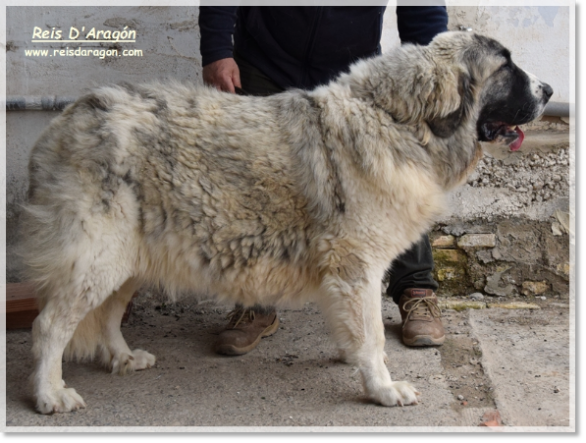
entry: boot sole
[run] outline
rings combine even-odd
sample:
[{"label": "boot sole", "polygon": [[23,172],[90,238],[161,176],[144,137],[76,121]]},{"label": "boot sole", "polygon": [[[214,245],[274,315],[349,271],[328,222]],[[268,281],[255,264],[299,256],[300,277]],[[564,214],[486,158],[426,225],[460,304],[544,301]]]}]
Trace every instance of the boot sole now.
[{"label": "boot sole", "polygon": [[403,337],[403,342],[406,346],[415,347],[435,346],[439,346],[443,344],[445,340],[445,335],[438,338],[434,338],[430,336],[417,336],[411,339],[407,339]]},{"label": "boot sole", "polygon": [[262,338],[270,336],[274,334],[277,330],[279,325],[279,320],[277,315],[275,321],[264,330],[256,339],[256,340],[249,345],[245,347],[237,347],[233,345],[221,345],[215,347],[215,352],[219,354],[230,356],[236,356],[243,355],[249,352],[255,348],[260,342]]}]

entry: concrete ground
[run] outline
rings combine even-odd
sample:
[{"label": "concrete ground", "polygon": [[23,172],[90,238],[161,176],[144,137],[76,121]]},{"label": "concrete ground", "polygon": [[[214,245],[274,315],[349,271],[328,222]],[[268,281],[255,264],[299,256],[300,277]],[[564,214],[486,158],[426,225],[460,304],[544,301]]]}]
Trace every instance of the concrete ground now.
[{"label": "concrete ground", "polygon": [[385,432],[400,430],[496,430],[493,426],[501,425],[500,430],[553,431],[575,431],[570,380],[570,340],[569,303],[563,300],[538,301],[542,309],[502,309],[444,310],[447,341],[439,348],[408,349],[399,341],[400,317],[397,307],[386,298],[383,303],[390,371],[393,380],[410,380],[421,393],[419,406],[386,408],[372,404],[364,398],[359,375],[353,368],[336,360],[322,317],[314,305],[308,304],[301,310],[280,310],[281,326],[277,334],[264,339],[256,350],[242,357],[224,357],[213,354],[211,347],[229,309],[209,302],[166,304],[148,299],[136,301],[129,323],[123,326],[123,332],[131,348],[144,348],[158,357],[156,367],[127,376],[112,375],[94,363],[64,363],[64,380],[86,400],[87,408],[71,413],[43,416],[34,411],[27,380],[32,368],[30,330],[7,331],[7,395],[6,432],[43,430],[47,427],[67,427],[79,431],[108,427],[112,430],[140,430],[150,426],[165,430],[204,430],[219,427],[229,430],[290,430],[354,430],[358,429]]}]

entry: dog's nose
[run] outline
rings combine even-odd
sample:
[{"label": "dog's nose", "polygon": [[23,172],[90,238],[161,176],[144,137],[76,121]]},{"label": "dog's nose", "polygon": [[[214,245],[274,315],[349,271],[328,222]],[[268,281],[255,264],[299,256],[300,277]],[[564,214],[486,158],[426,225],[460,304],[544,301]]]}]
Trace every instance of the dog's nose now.
[{"label": "dog's nose", "polygon": [[553,94],[553,90],[551,86],[550,85],[546,83],[542,83],[542,90],[545,97],[545,98],[549,99],[552,95]]}]

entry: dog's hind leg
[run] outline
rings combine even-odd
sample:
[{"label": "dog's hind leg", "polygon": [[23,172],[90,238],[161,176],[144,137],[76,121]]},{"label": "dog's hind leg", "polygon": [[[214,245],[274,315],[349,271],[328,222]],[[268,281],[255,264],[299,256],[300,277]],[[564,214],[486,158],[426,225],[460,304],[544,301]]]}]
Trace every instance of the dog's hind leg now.
[{"label": "dog's hind leg", "polygon": [[104,365],[114,373],[122,375],[135,371],[149,368],[155,364],[155,356],[141,349],[130,350],[124,339],[120,326],[126,308],[138,286],[137,282],[133,279],[129,279],[118,290],[113,292],[101,305],[89,313],[81,322],[77,328],[74,335],[65,352],[67,358],[82,360],[86,358],[92,358],[96,351],[100,353],[100,359]]},{"label": "dog's hind leg", "polygon": [[[103,337],[114,337],[115,344],[111,349],[119,349],[120,345],[115,334],[105,335],[98,332],[111,330],[110,321],[105,315],[96,316],[89,314],[99,308],[113,295],[117,293],[102,312],[116,315],[116,303],[121,304],[130,297],[132,288],[123,284],[133,275],[133,250],[115,237],[105,235],[103,231],[92,237],[79,234],[71,237],[70,241],[51,262],[51,273],[45,273],[44,285],[39,288],[40,313],[33,323],[32,337],[33,341],[33,355],[35,359],[35,370],[32,376],[37,409],[43,413],[71,411],[85,406],[83,399],[72,388],[66,388],[62,378],[62,357],[67,346],[74,336],[81,322],[87,317],[87,321],[79,332],[95,332],[93,339],[77,340],[77,347],[72,347],[72,353],[91,358],[97,349],[96,343],[108,343]],[[45,254],[44,259],[47,264],[49,255]],[[88,329],[90,323],[96,326]],[[98,329],[96,321],[102,325]]]},{"label": "dog's hind leg", "polygon": [[[67,286],[44,297],[44,305],[39,315],[32,324],[33,352],[36,364],[33,380],[37,408],[41,413],[66,412],[86,406],[84,401],[74,389],[66,387],[62,377],[62,356],[75,357],[79,359],[91,359],[97,351],[101,351],[102,357],[119,372],[145,368],[154,363],[154,357],[144,351],[130,351],[120,332],[120,323],[126,304],[130,299],[135,288],[134,281],[128,281],[115,291],[109,288],[117,286],[112,278],[112,269],[102,269],[101,273],[96,271],[96,267],[86,272],[94,277],[91,282],[84,280],[78,281],[75,287],[84,289],[77,291]],[[75,275],[70,280],[75,281]]]},{"label": "dog's hind leg", "polygon": [[32,333],[33,343],[33,353],[36,365],[35,371],[32,376],[37,409],[42,413],[65,412],[85,407],[85,403],[80,395],[74,389],[66,387],[62,377],[62,359],[64,350],[73,335],[78,324],[90,309],[90,305],[82,295],[73,299],[56,296],[48,299],[42,310],[33,323]]},{"label": "dog's hind leg", "polygon": [[361,374],[364,388],[368,397],[377,403],[387,406],[417,404],[417,390],[405,381],[393,382],[386,366],[384,327],[381,310],[381,298],[380,283],[383,273],[371,272],[364,275],[357,275],[355,263],[351,263],[352,268],[345,268],[342,262],[334,270],[323,279],[322,289],[324,293],[321,302],[328,324],[343,358],[350,364],[357,366]]},{"label": "dog's hind leg", "polygon": [[106,346],[112,358],[109,363],[112,373],[117,373],[123,375],[137,370],[141,370],[149,368],[155,365],[156,360],[155,356],[141,349],[135,349],[131,351],[124,338],[120,329],[121,321],[127,305],[131,298],[137,288],[133,281],[129,281],[118,290],[102,305],[99,313],[103,327],[102,332]]},{"label": "dog's hind leg", "polygon": [[124,338],[120,329],[121,322],[125,309],[139,285],[137,281],[129,278],[119,289],[115,291],[98,307],[90,312],[79,324],[71,341],[65,351],[65,358],[79,360],[92,359],[97,352],[102,363],[114,373],[123,375],[133,371],[145,369],[154,366],[156,359],[152,354],[140,349],[130,350]]}]

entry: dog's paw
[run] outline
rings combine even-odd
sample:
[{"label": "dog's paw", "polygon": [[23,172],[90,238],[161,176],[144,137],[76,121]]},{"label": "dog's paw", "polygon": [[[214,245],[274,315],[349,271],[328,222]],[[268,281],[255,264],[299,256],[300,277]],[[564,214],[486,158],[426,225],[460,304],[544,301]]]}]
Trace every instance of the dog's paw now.
[{"label": "dog's paw", "polygon": [[72,388],[62,388],[50,393],[46,393],[37,395],[36,407],[38,411],[44,414],[50,414],[56,412],[68,412],[87,407],[82,397]]},{"label": "dog's paw", "polygon": [[155,365],[156,360],[155,356],[141,349],[135,349],[131,355],[126,353],[120,354],[112,360],[112,373],[117,373],[121,375],[127,374],[131,372],[150,368]]},{"label": "dog's paw", "polygon": [[397,406],[418,405],[417,396],[421,394],[409,383],[405,381],[399,381],[397,382],[393,382],[389,385],[381,387],[374,392],[369,392],[369,397],[375,402],[385,406]]},{"label": "dog's paw", "polygon": [[150,368],[154,366],[156,362],[156,357],[148,352],[140,349],[133,350],[134,364],[134,370],[141,370]]}]

